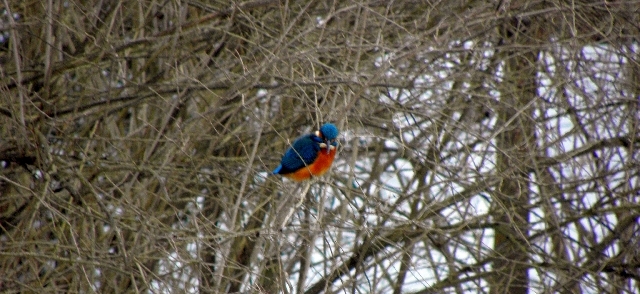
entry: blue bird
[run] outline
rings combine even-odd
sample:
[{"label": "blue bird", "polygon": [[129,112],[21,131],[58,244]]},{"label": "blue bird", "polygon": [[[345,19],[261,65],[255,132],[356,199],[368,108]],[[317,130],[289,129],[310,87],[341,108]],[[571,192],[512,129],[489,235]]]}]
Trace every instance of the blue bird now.
[{"label": "blue bird", "polygon": [[287,177],[296,181],[303,181],[309,179],[313,176],[321,176],[329,170],[335,157],[338,144],[336,140],[339,132],[336,126],[330,123],[326,123],[317,131],[313,133],[304,135],[296,139],[286,152],[282,158],[281,163],[272,173],[277,174]]}]

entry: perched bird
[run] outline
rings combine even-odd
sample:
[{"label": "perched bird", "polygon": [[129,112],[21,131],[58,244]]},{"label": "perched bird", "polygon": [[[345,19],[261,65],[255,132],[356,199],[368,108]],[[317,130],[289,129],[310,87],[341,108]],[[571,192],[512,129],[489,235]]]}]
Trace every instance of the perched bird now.
[{"label": "perched bird", "polygon": [[335,157],[338,143],[336,141],[339,132],[336,126],[330,123],[326,123],[317,131],[313,133],[304,135],[296,139],[286,152],[282,158],[281,163],[273,172],[273,174],[279,174],[296,181],[303,181],[309,179],[313,176],[320,176],[328,171]]}]

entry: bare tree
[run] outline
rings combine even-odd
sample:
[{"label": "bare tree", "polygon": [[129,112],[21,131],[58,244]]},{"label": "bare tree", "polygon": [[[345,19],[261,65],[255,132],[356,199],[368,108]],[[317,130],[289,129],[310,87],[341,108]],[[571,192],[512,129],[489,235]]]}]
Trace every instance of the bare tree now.
[{"label": "bare tree", "polygon": [[[624,293],[636,291],[640,282],[639,236],[640,168],[638,164],[640,117],[639,10],[635,1],[243,1],[4,1],[0,18],[0,293],[47,291],[71,292],[328,293]],[[294,137],[313,130],[325,121],[333,121],[342,130],[338,157],[329,175],[299,184],[269,174]]]}]

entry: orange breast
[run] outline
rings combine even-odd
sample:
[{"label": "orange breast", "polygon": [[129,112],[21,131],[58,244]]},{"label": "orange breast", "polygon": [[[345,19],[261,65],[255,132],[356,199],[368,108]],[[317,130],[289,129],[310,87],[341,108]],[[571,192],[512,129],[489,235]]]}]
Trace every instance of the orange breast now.
[{"label": "orange breast", "polygon": [[324,174],[328,171],[331,166],[336,154],[336,149],[330,150],[329,154],[326,153],[326,148],[320,150],[318,156],[314,162],[308,166],[304,167],[300,169],[295,172],[284,175],[285,176],[296,181],[303,181],[308,179],[312,176],[320,176]]}]

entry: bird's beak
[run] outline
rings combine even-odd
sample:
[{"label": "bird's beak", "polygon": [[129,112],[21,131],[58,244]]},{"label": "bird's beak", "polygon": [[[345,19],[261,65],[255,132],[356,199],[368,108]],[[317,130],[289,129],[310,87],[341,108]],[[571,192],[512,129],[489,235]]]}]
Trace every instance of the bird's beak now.
[{"label": "bird's beak", "polygon": [[324,139],[326,140],[324,141],[327,147],[326,150],[326,154],[329,154],[332,146],[329,141],[329,140]]}]

